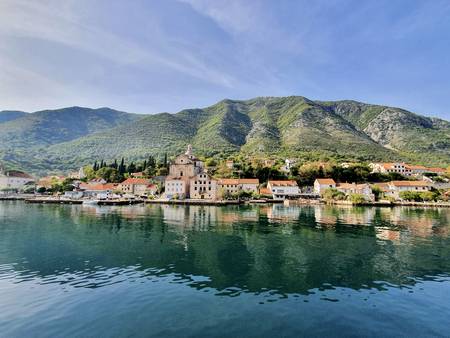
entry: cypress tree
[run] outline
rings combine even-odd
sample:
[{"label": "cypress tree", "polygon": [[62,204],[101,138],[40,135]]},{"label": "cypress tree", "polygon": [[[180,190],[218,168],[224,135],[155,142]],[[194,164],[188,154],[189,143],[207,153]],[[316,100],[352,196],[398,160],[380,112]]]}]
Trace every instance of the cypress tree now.
[{"label": "cypress tree", "polygon": [[119,166],[119,172],[122,176],[124,174],[126,169],[125,166],[124,158],[122,156],[121,162]]}]

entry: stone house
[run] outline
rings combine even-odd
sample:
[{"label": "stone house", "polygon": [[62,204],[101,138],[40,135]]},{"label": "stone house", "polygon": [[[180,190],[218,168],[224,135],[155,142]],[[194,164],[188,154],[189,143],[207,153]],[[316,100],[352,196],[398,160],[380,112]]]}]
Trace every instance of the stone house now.
[{"label": "stone house", "polygon": [[325,190],[332,188],[336,188],[336,182],[331,178],[319,178],[315,180],[314,185],[314,190],[315,194],[320,195],[322,195],[323,194]]}]

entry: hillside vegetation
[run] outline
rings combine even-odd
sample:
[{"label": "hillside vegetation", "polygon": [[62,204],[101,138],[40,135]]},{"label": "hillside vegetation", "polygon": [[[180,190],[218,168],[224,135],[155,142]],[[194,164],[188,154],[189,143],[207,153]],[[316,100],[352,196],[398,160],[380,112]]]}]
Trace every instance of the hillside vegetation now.
[{"label": "hillside vegetation", "polygon": [[52,111],[44,111],[25,115],[0,123],[0,157],[25,169],[37,171],[49,169],[68,170],[99,159],[109,160],[122,157],[133,160],[145,158],[150,155],[161,156],[165,153],[173,155],[183,150],[188,143],[192,143],[198,155],[224,157],[238,152],[244,155],[262,157],[294,157],[302,159],[321,159],[332,158],[342,160],[402,160],[435,165],[448,165],[450,161],[450,123],[446,121],[417,115],[402,109],[368,104],[352,101],[322,102],[296,96],[279,98],[275,97],[257,98],[245,101],[225,100],[204,109],[187,109],[175,114],[136,115],[115,111],[107,108],[93,109],[75,107]]}]

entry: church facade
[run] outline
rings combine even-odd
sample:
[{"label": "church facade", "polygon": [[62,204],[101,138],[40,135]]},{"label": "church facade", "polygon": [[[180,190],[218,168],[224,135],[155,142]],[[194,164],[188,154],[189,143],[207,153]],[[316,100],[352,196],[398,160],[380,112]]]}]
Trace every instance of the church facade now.
[{"label": "church facade", "polygon": [[[208,187],[205,191],[198,186],[199,182],[202,182],[206,179],[202,175],[208,175],[204,171],[204,163],[193,155],[192,146],[188,145],[186,152],[176,157],[169,167],[169,174],[166,178],[165,183],[165,196],[170,199],[175,198],[184,199],[186,198],[211,199]],[[201,174],[202,176],[201,180],[197,179]]]}]

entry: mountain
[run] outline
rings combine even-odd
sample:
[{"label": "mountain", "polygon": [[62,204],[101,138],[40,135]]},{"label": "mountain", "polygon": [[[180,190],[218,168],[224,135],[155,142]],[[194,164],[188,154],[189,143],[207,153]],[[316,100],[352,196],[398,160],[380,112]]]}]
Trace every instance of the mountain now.
[{"label": "mountain", "polygon": [[94,109],[79,107],[70,107],[56,110],[47,110],[30,113],[5,111],[0,114],[6,121],[0,124],[0,159],[6,162],[15,168],[20,168],[33,171],[41,171],[52,169],[54,165],[60,170],[65,169],[65,164],[55,159],[48,158],[46,151],[48,146],[69,141],[101,131],[108,130],[119,125],[123,125],[142,118],[142,115],[126,113],[107,108]]},{"label": "mountain", "polygon": [[115,111],[107,108],[93,109],[75,107],[58,110],[33,113],[11,121],[0,124],[0,157],[26,169],[38,171],[49,169],[66,170],[101,159],[109,160],[122,157],[133,160],[142,159],[150,155],[162,156],[165,152],[172,156],[183,150],[188,143],[192,143],[198,155],[211,156],[224,156],[237,153],[262,157],[268,156],[295,157],[307,160],[329,158],[344,160],[402,160],[435,165],[448,165],[450,161],[450,123],[443,120],[416,115],[403,109],[362,103],[353,101],[313,101],[300,96],[287,97],[262,97],[244,101],[234,100],[224,100],[212,106],[201,109],[187,109],[175,114],[164,113],[142,116]]},{"label": "mountain", "polygon": [[2,123],[10,121],[23,117],[27,115],[27,113],[21,111],[17,111],[3,110],[5,111],[0,111],[0,123]]}]

